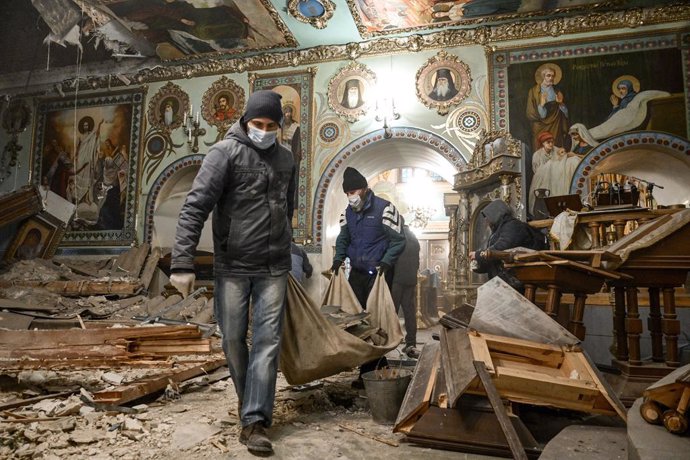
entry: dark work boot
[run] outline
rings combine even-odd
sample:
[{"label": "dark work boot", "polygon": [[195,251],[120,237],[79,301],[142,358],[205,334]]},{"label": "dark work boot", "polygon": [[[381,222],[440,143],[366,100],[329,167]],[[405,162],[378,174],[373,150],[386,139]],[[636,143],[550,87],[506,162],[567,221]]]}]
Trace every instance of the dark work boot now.
[{"label": "dark work boot", "polygon": [[239,439],[242,444],[246,445],[248,450],[255,453],[266,454],[270,453],[273,451],[271,443],[266,434],[266,430],[260,421],[254,423],[242,428]]}]

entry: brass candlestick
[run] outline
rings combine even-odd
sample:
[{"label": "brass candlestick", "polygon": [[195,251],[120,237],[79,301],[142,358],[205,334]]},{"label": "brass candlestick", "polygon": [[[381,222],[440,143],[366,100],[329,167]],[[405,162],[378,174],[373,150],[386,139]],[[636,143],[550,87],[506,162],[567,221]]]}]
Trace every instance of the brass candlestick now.
[{"label": "brass candlestick", "polygon": [[205,128],[200,128],[199,112],[197,111],[195,120],[190,110],[186,118],[184,129],[184,133],[188,138],[187,143],[192,146],[191,149],[193,153],[197,153],[199,150],[199,140],[198,140],[200,136],[205,136],[206,132]]}]

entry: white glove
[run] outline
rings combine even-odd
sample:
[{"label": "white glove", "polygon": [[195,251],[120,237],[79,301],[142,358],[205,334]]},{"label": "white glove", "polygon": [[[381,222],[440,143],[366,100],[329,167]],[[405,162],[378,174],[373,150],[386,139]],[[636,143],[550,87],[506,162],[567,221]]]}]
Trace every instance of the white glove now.
[{"label": "white glove", "polygon": [[186,298],[192,290],[194,285],[195,279],[195,273],[172,273],[170,277],[170,281],[171,285],[175,287],[179,291],[183,298]]}]

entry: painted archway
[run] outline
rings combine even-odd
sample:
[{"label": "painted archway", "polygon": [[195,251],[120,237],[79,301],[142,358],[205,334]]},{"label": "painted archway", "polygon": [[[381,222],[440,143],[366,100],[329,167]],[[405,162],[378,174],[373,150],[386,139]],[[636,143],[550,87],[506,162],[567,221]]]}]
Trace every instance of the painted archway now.
[{"label": "painted archway", "polygon": [[591,178],[601,173],[615,173],[638,178],[648,182],[663,185],[663,189],[655,188],[654,194],[659,204],[690,203],[690,186],[687,181],[690,176],[690,141],[671,134],[653,131],[640,131],[623,134],[610,138],[590,151],[581,161],[572,178],[570,189],[570,193],[586,197],[591,189]]},{"label": "painted archway", "polygon": [[445,139],[431,132],[422,129],[410,127],[391,128],[392,137],[388,138],[384,137],[384,130],[373,131],[353,141],[342,149],[327,165],[322,173],[315,191],[312,213],[312,235],[314,247],[318,253],[325,241],[325,229],[324,225],[325,209],[328,205],[347,202],[341,192],[342,172],[346,166],[357,167],[366,177],[368,171],[377,171],[410,165],[425,168],[435,172],[452,184],[454,176],[467,162],[458,149]]},{"label": "painted archway", "polygon": [[[165,193],[168,188],[174,185],[171,179],[188,170],[195,175],[199,168],[205,155],[197,154],[195,155],[189,155],[175,161],[166,167],[157,177],[153,183],[147,197],[144,213],[144,232],[143,239],[145,242],[152,243],[154,227],[154,218],[159,196],[161,196],[161,192]],[[170,230],[174,232],[174,228]]]}]

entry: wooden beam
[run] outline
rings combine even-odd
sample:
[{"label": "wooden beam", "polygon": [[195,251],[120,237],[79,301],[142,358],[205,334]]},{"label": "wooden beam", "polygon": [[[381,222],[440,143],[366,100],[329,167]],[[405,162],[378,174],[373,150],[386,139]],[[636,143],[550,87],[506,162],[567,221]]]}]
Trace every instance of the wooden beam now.
[{"label": "wooden beam", "polygon": [[486,369],[484,362],[480,361],[473,361],[474,366],[481,382],[485,390],[492,407],[497,417],[499,423],[508,443],[514,459],[521,460],[527,460],[527,456],[525,450],[515,429],[510,420],[496,388],[491,378]]},{"label": "wooden beam", "polygon": [[0,288],[21,287],[25,287],[42,288],[51,292],[66,296],[109,295],[134,295],[140,292],[142,288],[140,281],[94,281],[90,280],[80,281],[31,281],[15,280],[13,281],[0,281]]},{"label": "wooden beam", "polygon": [[101,404],[122,405],[130,402],[152,393],[164,390],[170,384],[176,384],[197,376],[211,372],[225,365],[227,360],[224,358],[211,361],[199,366],[195,366],[181,371],[163,374],[158,376],[115,388],[115,389],[97,392],[93,394],[94,401]]}]

